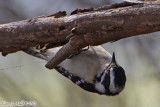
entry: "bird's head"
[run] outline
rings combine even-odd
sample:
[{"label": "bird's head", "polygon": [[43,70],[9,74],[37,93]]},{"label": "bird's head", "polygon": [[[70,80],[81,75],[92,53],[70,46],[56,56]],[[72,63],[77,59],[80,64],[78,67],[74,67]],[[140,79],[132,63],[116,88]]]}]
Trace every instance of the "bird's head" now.
[{"label": "bird's head", "polygon": [[114,52],[113,51],[112,59],[110,63],[111,64],[108,64],[106,68],[98,75],[97,80],[96,87],[95,87],[99,93],[100,94],[113,95],[111,96],[119,94],[124,88],[125,87],[126,77],[124,69],[119,65],[118,65],[116,61]]}]

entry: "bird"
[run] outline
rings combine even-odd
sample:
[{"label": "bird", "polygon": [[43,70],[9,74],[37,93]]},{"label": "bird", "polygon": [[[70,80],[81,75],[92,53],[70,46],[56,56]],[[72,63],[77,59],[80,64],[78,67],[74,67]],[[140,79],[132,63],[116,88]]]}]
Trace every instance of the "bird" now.
[{"label": "bird", "polygon": [[[116,61],[115,55],[114,51],[112,56],[109,52],[108,52],[101,46],[89,46],[89,49],[86,49],[79,54],[75,55],[73,55],[73,57],[67,59],[62,62],[57,66],[55,68],[59,73],[70,80],[81,88],[89,92],[96,93],[100,95],[114,96],[119,94],[124,88],[125,87],[126,79],[125,71]],[[35,47],[30,47],[32,48],[27,48],[23,50],[24,52],[28,53],[28,54],[42,59],[48,61],[56,54],[61,47],[58,47],[45,50],[46,51],[41,51],[41,50]]]}]

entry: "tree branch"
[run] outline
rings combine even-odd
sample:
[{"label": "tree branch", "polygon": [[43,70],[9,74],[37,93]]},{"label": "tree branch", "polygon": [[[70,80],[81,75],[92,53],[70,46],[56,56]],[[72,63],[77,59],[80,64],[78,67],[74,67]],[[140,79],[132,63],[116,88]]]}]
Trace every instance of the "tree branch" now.
[{"label": "tree branch", "polygon": [[52,47],[66,44],[57,54],[46,66],[51,69],[61,62],[73,53],[82,48],[89,45],[100,45],[104,43],[110,42],[129,37],[158,31],[160,30],[160,5],[153,3],[132,3],[125,2],[121,3],[118,3],[105,6],[96,9],[90,8],[92,9],[84,9],[82,12],[82,9],[72,12],[73,15],[67,16],[61,15],[57,17],[53,15],[54,16],[35,18],[22,21],[5,24],[0,25],[0,51],[3,55],[25,49],[25,48],[34,46],[38,44],[43,44],[52,43],[53,45]]}]

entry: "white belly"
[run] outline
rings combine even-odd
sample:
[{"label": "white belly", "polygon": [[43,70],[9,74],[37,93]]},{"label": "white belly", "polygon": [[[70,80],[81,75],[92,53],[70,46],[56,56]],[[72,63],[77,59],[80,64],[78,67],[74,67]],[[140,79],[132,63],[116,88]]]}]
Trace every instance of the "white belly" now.
[{"label": "white belly", "polygon": [[91,83],[91,81],[92,83],[94,78],[98,71],[99,72],[100,72],[105,69],[106,65],[108,65],[108,64],[111,60],[111,56],[105,49],[100,46],[93,46],[95,47],[90,47],[90,49],[79,54],[80,55],[75,56],[71,59],[67,59],[60,64],[60,66],[61,66],[67,70],[74,75],[76,75],[80,77],[85,79],[87,81]]}]

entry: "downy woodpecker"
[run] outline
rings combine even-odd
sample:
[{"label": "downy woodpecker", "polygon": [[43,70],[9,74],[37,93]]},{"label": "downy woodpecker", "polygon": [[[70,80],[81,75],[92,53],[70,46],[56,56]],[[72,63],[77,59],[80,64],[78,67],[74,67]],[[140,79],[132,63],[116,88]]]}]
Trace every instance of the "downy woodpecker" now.
[{"label": "downy woodpecker", "polygon": [[[55,68],[58,72],[69,79],[74,83],[78,85],[83,89],[90,92],[112,96],[119,94],[124,88],[125,86],[126,78],[124,69],[119,65],[117,63],[115,58],[115,54],[113,53],[112,57],[105,49],[100,46],[90,46],[90,48],[86,51],[84,51],[70,59],[66,59]],[[49,49],[45,51],[40,51],[35,48],[30,48],[23,50],[27,53],[34,56],[45,60],[48,61],[52,58],[61,47],[57,47],[59,48],[55,48]]]}]

